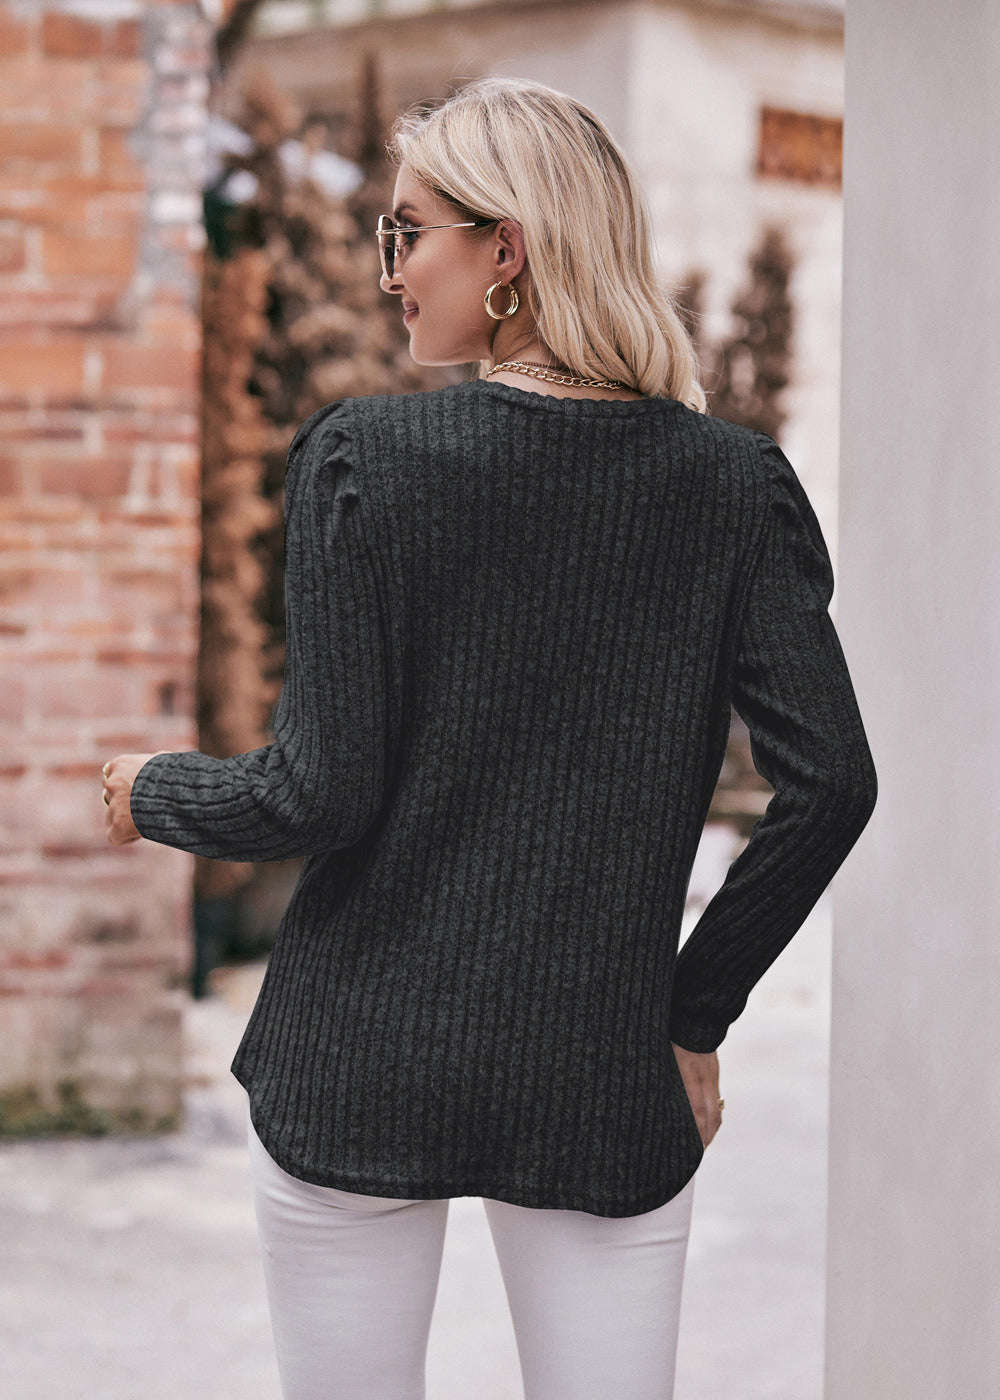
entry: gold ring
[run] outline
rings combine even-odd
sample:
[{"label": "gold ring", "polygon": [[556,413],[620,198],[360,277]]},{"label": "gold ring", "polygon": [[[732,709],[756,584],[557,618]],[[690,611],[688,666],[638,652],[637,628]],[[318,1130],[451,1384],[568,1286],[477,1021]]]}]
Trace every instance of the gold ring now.
[{"label": "gold ring", "polygon": [[102,769],[102,774],[105,779],[108,777],[108,770],[110,766],[110,761],[105,763]]},{"label": "gold ring", "polygon": [[718,1100],[718,1105],[720,1112],[724,1109],[725,1105],[725,1100],[721,1096]]},{"label": "gold ring", "polygon": [[108,791],[105,789],[103,793],[103,801],[105,805],[110,805]]}]

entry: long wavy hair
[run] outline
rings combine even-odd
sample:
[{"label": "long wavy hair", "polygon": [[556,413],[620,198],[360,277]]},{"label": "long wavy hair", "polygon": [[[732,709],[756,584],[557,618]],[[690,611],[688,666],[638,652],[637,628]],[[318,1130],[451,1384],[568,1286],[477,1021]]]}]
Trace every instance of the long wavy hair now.
[{"label": "long wavy hair", "polygon": [[[537,82],[491,78],[475,81],[436,107],[417,106],[396,119],[387,148],[392,162],[405,165],[434,195],[454,206],[462,219],[514,219],[523,229],[528,270],[528,306],[540,338],[561,363],[582,376],[616,379],[647,395],[672,397],[703,413],[707,410],[693,342],[653,264],[649,212],[631,167],[601,119],[576,99]],[[491,366],[489,361],[480,363],[480,376]]]}]

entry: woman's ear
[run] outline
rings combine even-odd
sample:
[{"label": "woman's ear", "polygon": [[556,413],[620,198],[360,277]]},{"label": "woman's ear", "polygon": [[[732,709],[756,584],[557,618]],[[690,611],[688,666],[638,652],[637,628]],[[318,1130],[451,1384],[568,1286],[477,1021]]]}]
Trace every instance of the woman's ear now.
[{"label": "woman's ear", "polygon": [[516,278],[526,264],[526,253],[522,228],[519,224],[512,220],[501,220],[497,226],[494,247],[494,258],[497,269],[510,273]]}]

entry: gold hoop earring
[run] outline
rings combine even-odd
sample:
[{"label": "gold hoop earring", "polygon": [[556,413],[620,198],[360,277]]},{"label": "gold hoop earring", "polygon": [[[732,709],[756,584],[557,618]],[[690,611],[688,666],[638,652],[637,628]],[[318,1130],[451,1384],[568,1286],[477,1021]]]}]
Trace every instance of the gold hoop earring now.
[{"label": "gold hoop earring", "polygon": [[508,289],[510,293],[510,305],[504,313],[497,313],[491,306],[491,295],[496,288],[503,285],[501,281],[497,281],[485,292],[484,303],[488,314],[494,319],[499,321],[511,316],[517,311],[519,304],[519,299],[517,291],[513,284],[509,284]]}]

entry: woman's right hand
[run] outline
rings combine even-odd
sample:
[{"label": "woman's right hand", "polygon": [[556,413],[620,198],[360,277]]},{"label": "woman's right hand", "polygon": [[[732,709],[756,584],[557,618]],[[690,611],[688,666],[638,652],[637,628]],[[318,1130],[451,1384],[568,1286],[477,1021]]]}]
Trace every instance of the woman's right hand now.
[{"label": "woman's right hand", "polygon": [[699,1053],[690,1051],[671,1042],[704,1147],[708,1146],[721,1125],[722,1117],[719,1093],[719,1064],[717,1052]]}]

